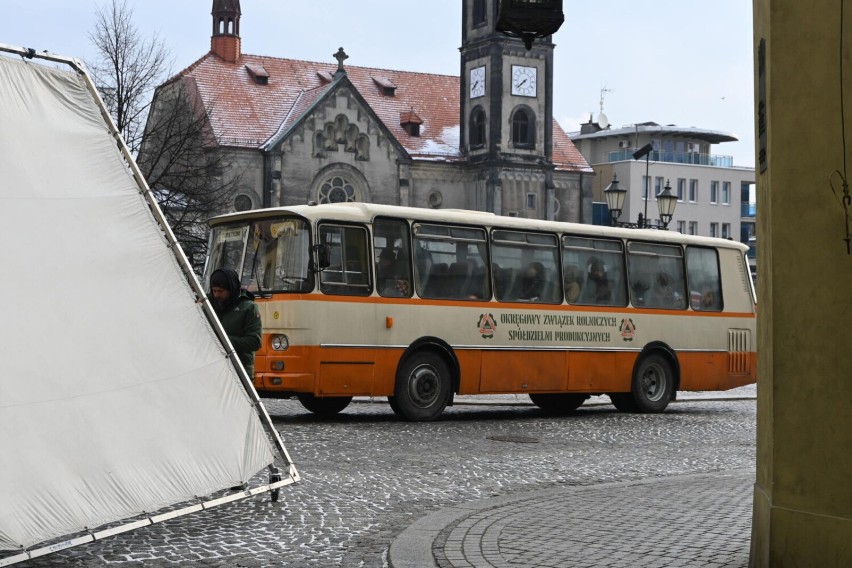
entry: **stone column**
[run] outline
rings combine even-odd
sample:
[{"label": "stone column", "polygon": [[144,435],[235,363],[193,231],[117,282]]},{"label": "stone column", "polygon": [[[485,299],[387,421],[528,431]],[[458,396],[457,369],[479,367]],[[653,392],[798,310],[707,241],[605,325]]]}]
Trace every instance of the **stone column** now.
[{"label": "stone column", "polygon": [[[841,119],[840,0],[753,0],[754,24],[758,256],[758,353],[757,464],[750,566],[852,566],[852,328],[852,257],[847,250],[844,208],[829,182],[841,196],[845,154],[852,176],[852,5],[845,6],[842,53],[846,124]],[[843,148],[842,130],[846,132],[847,148]]]}]

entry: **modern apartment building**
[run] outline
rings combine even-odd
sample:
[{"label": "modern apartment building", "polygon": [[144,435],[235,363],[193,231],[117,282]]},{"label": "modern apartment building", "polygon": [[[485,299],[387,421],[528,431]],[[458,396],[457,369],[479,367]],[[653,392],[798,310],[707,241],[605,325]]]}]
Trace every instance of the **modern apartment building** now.
[{"label": "modern apartment building", "polygon": [[[691,127],[665,126],[649,122],[612,129],[601,115],[597,121],[584,124],[580,132],[568,135],[595,171],[593,199],[597,211],[596,222],[609,223],[609,216],[603,191],[616,176],[621,187],[628,190],[619,223],[638,223],[641,215],[649,225],[658,225],[659,217],[656,197],[669,182],[672,191],[679,199],[669,229],[683,233],[734,239],[747,243],[754,234],[755,203],[753,198],[754,168],[734,166],[732,157],[711,153],[713,145],[738,140],[735,136],[722,132]],[[634,153],[648,145],[652,150],[645,156],[635,160]]]}]

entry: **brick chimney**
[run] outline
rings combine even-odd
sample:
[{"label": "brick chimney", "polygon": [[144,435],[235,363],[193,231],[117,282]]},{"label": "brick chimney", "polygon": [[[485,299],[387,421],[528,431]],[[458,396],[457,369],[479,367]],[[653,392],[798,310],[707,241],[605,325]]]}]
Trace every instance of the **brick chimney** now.
[{"label": "brick chimney", "polygon": [[213,0],[212,11],[213,29],[211,39],[211,51],[225,61],[233,63],[241,57],[241,41],[239,35],[239,22],[241,13],[239,0]]}]

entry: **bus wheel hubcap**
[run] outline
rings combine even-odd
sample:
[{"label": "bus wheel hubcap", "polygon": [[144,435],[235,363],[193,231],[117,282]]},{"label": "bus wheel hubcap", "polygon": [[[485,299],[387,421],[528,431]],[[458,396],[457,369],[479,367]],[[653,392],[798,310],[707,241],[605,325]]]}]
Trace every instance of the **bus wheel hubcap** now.
[{"label": "bus wheel hubcap", "polygon": [[650,365],[645,371],[642,376],[642,389],[648,399],[652,401],[660,400],[665,390],[666,384],[666,376],[662,369],[657,365]]},{"label": "bus wheel hubcap", "polygon": [[411,373],[409,381],[409,392],[412,402],[419,407],[427,407],[434,403],[439,394],[439,379],[434,369],[428,366],[420,366]]}]

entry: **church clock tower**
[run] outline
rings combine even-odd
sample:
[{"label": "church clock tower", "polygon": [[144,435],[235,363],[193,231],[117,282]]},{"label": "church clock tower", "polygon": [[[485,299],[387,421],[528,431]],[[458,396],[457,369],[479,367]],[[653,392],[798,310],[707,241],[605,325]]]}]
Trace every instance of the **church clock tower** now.
[{"label": "church clock tower", "polygon": [[479,188],[484,194],[477,197],[473,206],[500,214],[514,214],[525,217],[554,218],[552,191],[552,144],[553,44],[550,36],[535,40],[531,50],[526,49],[522,40],[509,37],[494,30],[499,3],[494,0],[463,0],[461,60],[461,81],[460,140],[461,150],[471,165],[478,170]]}]

